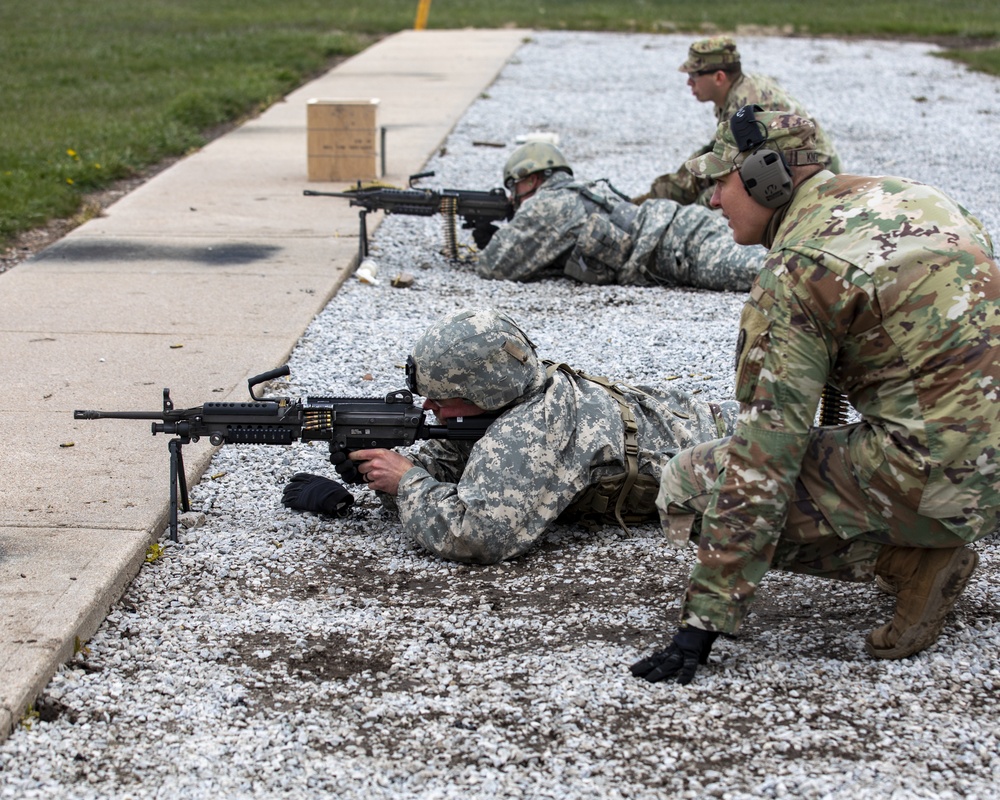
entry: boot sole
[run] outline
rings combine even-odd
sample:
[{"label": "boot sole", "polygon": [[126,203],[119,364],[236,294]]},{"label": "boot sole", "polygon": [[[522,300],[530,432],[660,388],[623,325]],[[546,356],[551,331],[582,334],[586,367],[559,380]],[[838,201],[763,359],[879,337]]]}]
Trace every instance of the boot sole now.
[{"label": "boot sole", "polygon": [[979,558],[977,552],[964,548],[958,548],[946,568],[940,570],[932,587],[932,593],[941,597],[941,602],[936,604],[928,603],[927,611],[921,619],[902,633],[896,645],[892,648],[878,649],[871,643],[871,634],[866,638],[865,649],[870,656],[881,659],[901,659],[917,653],[934,643],[939,636],[946,617],[965,588],[978,563]]}]

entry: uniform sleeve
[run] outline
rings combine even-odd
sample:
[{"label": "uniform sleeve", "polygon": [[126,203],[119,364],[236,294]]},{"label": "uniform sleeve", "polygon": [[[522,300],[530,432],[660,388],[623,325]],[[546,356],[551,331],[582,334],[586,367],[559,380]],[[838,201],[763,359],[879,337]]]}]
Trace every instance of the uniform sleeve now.
[{"label": "uniform sleeve", "polygon": [[460,440],[428,440],[421,443],[418,448],[409,453],[403,453],[416,465],[422,468],[437,480],[456,483],[460,480],[469,458],[472,447],[474,443]]},{"label": "uniform sleeve", "polygon": [[[417,466],[438,481],[456,483],[460,480],[474,443],[460,440],[423,440],[414,448],[397,450]],[[400,511],[396,496],[381,492],[376,492],[377,497],[384,509],[393,515],[400,516]]]},{"label": "uniform sleeve", "polygon": [[497,420],[475,445],[461,479],[456,483],[439,481],[421,467],[413,467],[401,480],[397,500],[403,527],[425,548],[446,559],[476,563],[494,563],[520,555],[531,547],[569,504],[588,486],[590,478],[590,454],[576,450],[572,421],[562,425],[558,414],[546,413],[541,403]]},{"label": "uniform sleeve", "polygon": [[727,452],[725,466],[703,518],[697,564],[691,575],[681,621],[701,628],[729,633],[737,631],[758,583],[769,568],[803,462],[821,393],[835,357],[832,332],[811,304],[793,291],[785,270],[763,270],[742,313],[738,347],[736,394],[742,408]]},{"label": "uniform sleeve", "polygon": [[478,256],[475,265],[476,273],[482,278],[529,281],[562,274],[563,262],[575,244],[579,230],[585,220],[582,207],[575,195],[568,198],[559,198],[561,193],[549,192],[529,199],[516,213],[510,222],[500,227],[487,246]]}]

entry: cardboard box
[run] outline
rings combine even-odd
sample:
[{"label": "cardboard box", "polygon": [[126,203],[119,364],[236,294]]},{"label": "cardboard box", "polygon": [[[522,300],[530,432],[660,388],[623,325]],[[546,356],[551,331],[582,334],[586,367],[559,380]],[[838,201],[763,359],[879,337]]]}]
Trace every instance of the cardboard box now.
[{"label": "cardboard box", "polygon": [[357,100],[341,99],[310,99],[307,103],[307,142],[308,180],[327,182],[370,180],[380,177],[379,140],[377,118],[378,99]]}]

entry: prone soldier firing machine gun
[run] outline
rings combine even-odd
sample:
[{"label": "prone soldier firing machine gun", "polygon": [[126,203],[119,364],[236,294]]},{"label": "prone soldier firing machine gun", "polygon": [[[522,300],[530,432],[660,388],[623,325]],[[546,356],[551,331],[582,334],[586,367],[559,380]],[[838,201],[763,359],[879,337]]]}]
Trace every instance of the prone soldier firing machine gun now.
[{"label": "prone soldier firing machine gun", "polygon": [[178,510],[189,511],[190,505],[181,447],[206,436],[213,445],[234,444],[288,445],[295,441],[328,440],[331,454],[367,448],[392,448],[408,446],[422,439],[478,440],[498,415],[488,414],[447,420],[444,424],[428,424],[426,412],[414,404],[412,392],[405,388],[390,392],[383,398],[309,397],[297,400],[285,397],[257,397],[254,387],[290,373],[289,366],[284,366],[250,378],[247,384],[252,402],[211,402],[185,409],[175,409],[168,388],[163,388],[163,409],[159,412],[75,410],[73,418],[79,420],[114,419],[153,420],[150,431],[175,436],[168,443],[170,455],[170,535],[177,542]]},{"label": "prone soldier firing machine gun", "polygon": [[487,191],[446,189],[436,190],[414,187],[414,182],[421,178],[433,176],[435,172],[424,172],[409,177],[409,189],[381,187],[364,188],[359,180],[357,187],[347,192],[330,192],[304,190],[303,195],[348,198],[351,206],[360,207],[359,264],[368,254],[366,215],[370,212],[383,210],[388,214],[430,216],[440,213],[444,218],[445,253],[448,258],[457,259],[458,253],[456,218],[461,216],[463,229],[475,229],[490,226],[493,222],[512,219],[514,211],[513,206],[502,187]]}]

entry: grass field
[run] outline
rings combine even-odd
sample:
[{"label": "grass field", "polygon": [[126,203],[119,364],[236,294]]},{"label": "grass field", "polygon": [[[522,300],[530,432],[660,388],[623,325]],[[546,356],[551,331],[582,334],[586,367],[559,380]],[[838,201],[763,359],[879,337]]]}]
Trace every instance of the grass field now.
[{"label": "grass field", "polygon": [[[369,0],[363,4],[327,0],[142,0],[44,0],[34,3],[11,2],[0,5],[0,49],[5,61],[0,91],[4,135],[0,138],[0,244],[51,219],[75,215],[87,194],[201,145],[214,130],[254,113],[345,56],[355,53],[383,35],[414,26],[417,0]],[[719,0],[710,4],[695,0],[621,2],[517,0],[494,4],[475,0],[435,0],[431,5],[428,28],[519,26],[529,28],[659,32],[737,30],[742,26],[793,34],[933,38],[954,46],[949,55],[982,70],[1000,75],[1000,6],[993,0],[883,0],[803,3],[798,0]]]}]

